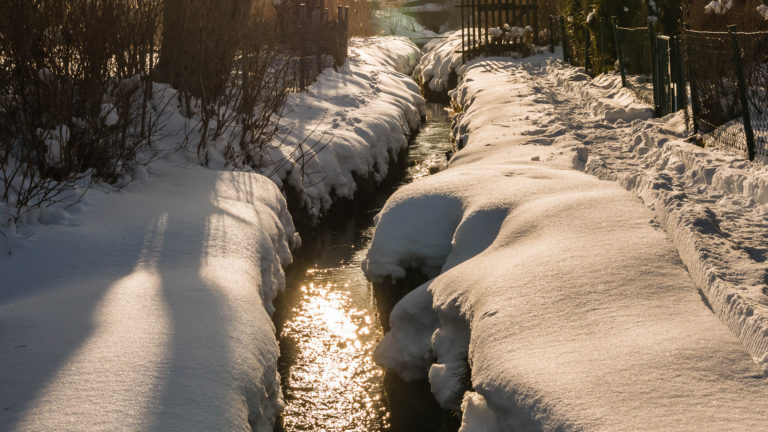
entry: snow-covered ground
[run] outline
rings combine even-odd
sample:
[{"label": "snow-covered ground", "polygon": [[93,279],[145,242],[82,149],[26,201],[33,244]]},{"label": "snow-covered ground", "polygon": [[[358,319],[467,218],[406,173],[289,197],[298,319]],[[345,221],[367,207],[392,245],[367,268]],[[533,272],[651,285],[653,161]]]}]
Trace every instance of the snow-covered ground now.
[{"label": "snow-covered ground", "polygon": [[[521,60],[506,58],[478,59],[456,70],[463,79],[452,97],[459,112],[454,122],[454,135],[461,147],[446,170],[402,188],[390,199],[377,217],[376,231],[364,268],[370,279],[402,278],[410,267],[423,270],[432,279],[403,298],[390,315],[391,329],[376,351],[377,361],[410,379],[427,376],[441,405],[463,409],[462,431],[551,430],[762,430],[768,428],[768,395],[765,269],[767,209],[763,204],[764,167],[727,154],[703,150],[678,140],[684,133],[680,115],[654,121],[651,109],[640,103],[612,76],[592,81],[577,69],[567,68],[547,55]],[[451,64],[456,59],[447,48],[441,64]],[[435,71],[449,70],[438,64],[429,64]]]},{"label": "snow-covered ground", "polygon": [[[405,135],[417,128],[425,106],[417,85],[406,75],[419,59],[419,50],[404,37],[351,40],[349,62],[341,71],[326,70],[306,93],[291,95],[282,122],[286,131],[271,147],[271,180],[257,173],[224,170],[223,159],[212,152],[209,169],[199,168],[195,152],[173,152],[132,174],[133,182],[119,190],[105,185],[94,185],[77,206],[30,213],[20,225],[2,226],[0,233],[0,430],[244,430],[271,431],[283,402],[276,367],[278,348],[271,316],[273,299],[284,287],[283,267],[291,261],[291,249],[300,243],[279,185],[290,184],[303,192],[304,211],[313,218],[324,214],[336,198],[351,196],[355,189],[354,174],[379,180],[386,175],[390,159],[408,144]],[[167,136],[157,149],[176,149],[184,122],[179,113],[171,112],[164,117]],[[295,168],[299,145],[309,134],[321,135],[330,143],[320,153],[303,146],[304,177]],[[173,93],[166,85],[156,87],[157,94]]]},{"label": "snow-covered ground", "polygon": [[403,36],[414,39],[418,42],[425,42],[427,40],[421,41],[418,39],[429,38],[438,36],[438,34],[424,27],[418,20],[411,16],[404,14],[402,9],[388,7],[373,11],[372,24],[379,35],[390,35]]},{"label": "snow-covered ground", "polygon": [[[287,183],[302,193],[304,210],[310,219],[316,219],[326,213],[337,198],[352,198],[357,186],[355,176],[362,178],[370,177],[377,182],[386,177],[390,163],[407,145],[407,136],[419,128],[421,116],[425,114],[425,102],[417,85],[408,75],[421,57],[420,50],[405,37],[375,37],[351,40],[348,62],[339,72],[327,68],[306,92],[290,95],[282,122],[283,127],[290,132],[272,152],[272,166],[282,167],[272,173],[272,178],[279,184]],[[314,146],[318,141],[329,145]],[[292,163],[281,163],[288,159]]]}]

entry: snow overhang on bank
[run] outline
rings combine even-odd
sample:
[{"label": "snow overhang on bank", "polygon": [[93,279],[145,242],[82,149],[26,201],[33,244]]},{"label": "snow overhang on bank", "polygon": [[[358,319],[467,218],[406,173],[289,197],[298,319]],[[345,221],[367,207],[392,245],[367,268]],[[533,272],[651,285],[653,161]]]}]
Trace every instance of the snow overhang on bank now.
[{"label": "snow overhang on bank", "polygon": [[384,37],[358,38],[350,40],[348,61],[340,70],[326,69],[305,92],[295,93],[289,97],[281,124],[287,132],[272,151],[272,165],[280,168],[271,172],[271,179],[299,193],[301,210],[310,221],[316,221],[325,214],[339,198],[353,198],[360,179],[370,179],[375,184],[382,181],[407,145],[407,136],[416,131],[425,112],[425,103],[418,86],[409,75],[421,56],[420,50],[405,37]]}]

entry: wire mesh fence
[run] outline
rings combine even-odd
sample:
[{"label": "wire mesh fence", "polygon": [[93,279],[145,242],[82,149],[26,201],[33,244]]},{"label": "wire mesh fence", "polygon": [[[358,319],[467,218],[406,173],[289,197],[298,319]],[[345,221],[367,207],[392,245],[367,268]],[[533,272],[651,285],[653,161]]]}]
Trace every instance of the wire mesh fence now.
[{"label": "wire mesh fence", "polygon": [[747,104],[749,108],[750,120],[755,143],[756,153],[762,156],[768,156],[768,31],[758,33],[737,33],[738,43],[743,61]]},{"label": "wire mesh fence", "polygon": [[654,95],[652,71],[652,54],[649,30],[647,27],[629,28],[621,27],[614,25],[614,35],[624,86],[631,89],[640,100],[650,105],[654,106]]},{"label": "wire mesh fence", "polygon": [[691,93],[690,128],[707,141],[747,153],[751,159],[756,155],[768,156],[768,100],[766,93],[768,70],[768,33],[704,32],[687,30],[684,35],[686,56]]}]

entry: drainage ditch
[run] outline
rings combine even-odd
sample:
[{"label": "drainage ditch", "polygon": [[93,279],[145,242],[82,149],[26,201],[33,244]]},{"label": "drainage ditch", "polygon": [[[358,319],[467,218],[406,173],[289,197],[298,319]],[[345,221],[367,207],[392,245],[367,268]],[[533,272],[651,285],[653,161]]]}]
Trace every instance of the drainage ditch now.
[{"label": "drainage ditch", "polygon": [[285,408],[275,430],[288,432],[301,431],[405,431],[444,432],[458,429],[455,416],[440,409],[431,394],[427,382],[407,383],[373,363],[373,352],[384,331],[392,304],[375,295],[373,286],[366,280],[360,265],[366,254],[373,232],[372,219],[391,193],[400,186],[440,170],[446,162],[446,154],[452,150],[450,139],[450,117],[444,104],[428,104],[426,121],[409,145],[407,166],[399,182],[378,192],[363,208],[344,216],[334,214],[321,227],[302,233],[304,246],[296,252],[294,264],[288,269],[286,291],[277,299],[275,319],[281,353],[278,366],[285,398]]}]

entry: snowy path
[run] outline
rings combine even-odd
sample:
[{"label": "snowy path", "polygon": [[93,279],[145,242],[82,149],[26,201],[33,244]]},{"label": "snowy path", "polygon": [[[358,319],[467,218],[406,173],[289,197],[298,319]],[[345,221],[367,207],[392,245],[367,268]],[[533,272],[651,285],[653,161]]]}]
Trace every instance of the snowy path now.
[{"label": "snowy path", "polygon": [[[630,431],[643,430],[762,430],[768,428],[767,378],[740,342],[707,307],[673,245],[648,207],[617,184],[581,172],[601,147],[632,138],[644,121],[633,124],[623,121],[650,117],[650,112],[621,91],[605,91],[596,97],[578,92],[591,86],[584,78],[571,73],[569,91],[553,88],[557,73],[546,70],[541,58],[524,63],[502,58],[480,59],[463,71],[463,80],[453,97],[462,110],[453,130],[465,148],[454,157],[447,170],[399,190],[382,210],[365,267],[369,278],[403,277],[408,268],[421,268],[434,278],[404,298],[391,314],[392,329],[377,350],[377,360],[411,378],[428,374],[434,392],[442,405],[464,409],[463,431],[550,430]],[[431,350],[438,358],[431,366]]]},{"label": "snowy path", "polygon": [[0,260],[3,290],[0,299],[0,430],[249,430],[249,419],[256,430],[269,431],[280,409],[280,391],[276,368],[278,349],[270,316],[273,298],[284,284],[282,267],[290,262],[294,228],[279,190],[267,178],[254,174],[167,167],[143,185],[136,184],[121,193],[91,190],[88,208],[68,226],[37,227],[35,236],[14,246],[12,255]]},{"label": "snowy path", "polygon": [[751,163],[741,157],[710,149],[705,150],[681,140],[685,135],[683,112],[664,118],[626,123],[615,120],[625,116],[629,120],[640,118],[622,110],[622,105],[629,100],[624,90],[620,89],[617,75],[584,83],[582,74],[571,68],[561,68],[551,61],[546,68],[527,67],[536,89],[555,102],[547,117],[534,123],[542,129],[550,127],[554,119],[569,119],[561,124],[569,129],[560,139],[579,141],[588,148],[589,159],[582,169],[603,179],[616,181],[635,193],[654,210],[655,217],[672,238],[695,283],[712,305],[715,312],[742,341],[754,358],[768,368],[768,254],[768,242],[765,234],[768,227],[768,168],[762,163]]}]

